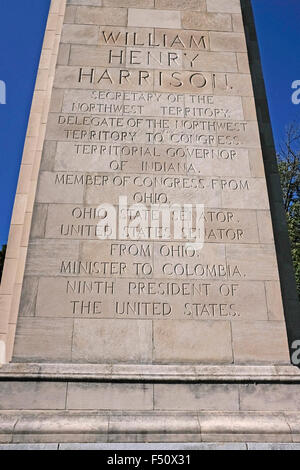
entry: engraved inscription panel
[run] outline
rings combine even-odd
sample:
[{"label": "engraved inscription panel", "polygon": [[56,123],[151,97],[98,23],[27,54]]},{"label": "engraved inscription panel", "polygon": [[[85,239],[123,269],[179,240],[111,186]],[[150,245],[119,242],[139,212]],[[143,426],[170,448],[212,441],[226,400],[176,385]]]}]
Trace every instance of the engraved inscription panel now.
[{"label": "engraved inscription panel", "polygon": [[[244,33],[234,29],[241,19],[240,7],[219,12],[219,0],[157,2],[157,8],[133,8],[129,2],[115,0],[112,8],[80,5],[67,6],[56,71],[37,190],[14,355],[17,360],[58,360],[57,347],[66,351],[64,361],[89,362],[227,363],[251,361],[251,334],[266,336],[268,355],[256,353],[259,362],[269,362],[273,330],[277,336],[276,362],[288,361],[287,343],[281,302],[274,315],[270,285],[280,300],[279,280],[259,134],[249,68],[245,59],[247,51]],[[56,331],[60,333],[58,341],[67,343],[57,345],[53,339]],[[239,356],[241,341],[244,347],[243,354]]]}]

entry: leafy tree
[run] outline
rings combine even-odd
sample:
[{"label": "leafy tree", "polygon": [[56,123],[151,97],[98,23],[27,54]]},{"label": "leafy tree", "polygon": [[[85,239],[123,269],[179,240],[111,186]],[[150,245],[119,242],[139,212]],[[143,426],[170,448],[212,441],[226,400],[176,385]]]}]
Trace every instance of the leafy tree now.
[{"label": "leafy tree", "polygon": [[7,245],[3,245],[2,248],[2,250],[0,252],[0,283],[1,281],[2,275],[4,263],[5,258],[6,250]]},{"label": "leafy tree", "polygon": [[299,295],[300,293],[300,125],[296,123],[291,123],[286,129],[285,138],[280,146],[278,156],[278,162],[284,201],[284,205],[287,217],[288,227],[290,239],[297,284]]}]

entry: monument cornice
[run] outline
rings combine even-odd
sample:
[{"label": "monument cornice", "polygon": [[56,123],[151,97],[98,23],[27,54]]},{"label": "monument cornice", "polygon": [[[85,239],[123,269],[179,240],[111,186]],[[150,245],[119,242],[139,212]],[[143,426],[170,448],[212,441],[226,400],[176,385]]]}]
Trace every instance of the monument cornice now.
[{"label": "monument cornice", "polygon": [[180,365],[144,364],[63,364],[33,363],[12,363],[1,366],[0,371],[0,381],[15,380],[53,381],[62,382],[68,381],[117,382],[177,383],[294,383],[300,383],[300,371],[297,367],[289,365],[194,365],[184,364]]},{"label": "monument cornice", "polygon": [[53,410],[51,411],[9,411],[0,413],[0,442],[4,443],[61,442],[100,442],[124,442],[124,432],[126,432],[126,442],[136,442],[137,437],[140,442],[266,442],[299,442],[300,426],[300,413],[260,412],[147,412],[63,411]]}]

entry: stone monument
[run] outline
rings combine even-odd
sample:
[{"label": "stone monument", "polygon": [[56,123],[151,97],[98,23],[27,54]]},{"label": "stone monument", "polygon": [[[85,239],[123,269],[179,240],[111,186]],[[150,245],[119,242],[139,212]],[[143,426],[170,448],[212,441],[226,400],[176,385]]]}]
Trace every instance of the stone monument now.
[{"label": "stone monument", "polygon": [[0,339],[6,362],[0,370],[0,441],[5,442],[104,442],[297,441],[300,430],[299,371],[291,362],[295,340],[300,339],[299,312],[270,125],[250,0],[68,0],[52,0],[25,144],[1,290]]}]

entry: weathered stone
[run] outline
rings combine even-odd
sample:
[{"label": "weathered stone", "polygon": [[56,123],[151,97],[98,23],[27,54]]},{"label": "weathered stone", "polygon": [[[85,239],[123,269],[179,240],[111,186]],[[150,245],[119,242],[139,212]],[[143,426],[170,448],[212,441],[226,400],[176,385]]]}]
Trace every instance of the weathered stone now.
[{"label": "weathered stone", "polygon": [[14,356],[15,360],[21,360],[28,362],[41,361],[39,362],[67,361],[71,361],[71,349],[72,331],[73,319],[56,319],[52,320],[47,318],[39,319],[31,317],[29,318],[19,317],[18,326],[16,334],[14,350]]},{"label": "weathered stone", "polygon": [[231,31],[231,19],[230,15],[226,14],[218,13],[200,13],[196,11],[185,11],[181,13],[182,19],[182,27],[185,29],[197,29],[211,31]]},{"label": "weathered stone", "polygon": [[80,384],[72,383],[68,385],[67,404],[67,409],[76,409],[119,410],[151,410],[153,406],[152,400],[153,396],[153,385],[133,384]]},{"label": "weathered stone", "polygon": [[[213,361],[219,363],[232,362],[232,353],[231,340],[230,323],[226,321],[214,322],[206,320],[201,322],[193,320],[188,322],[170,321],[166,321],[162,322],[154,322],[154,361],[160,363],[166,363],[170,362],[179,363],[209,363]],[[176,343],[176,348],[173,347]]]},{"label": "weathered stone", "polygon": [[35,312],[36,297],[38,288],[38,278],[30,277],[24,277],[24,287],[20,302],[19,313],[20,316],[34,316]]},{"label": "weathered stone", "polygon": [[109,25],[113,26],[116,25],[121,26],[125,26],[127,22],[127,13],[126,9],[110,8],[99,8],[87,6],[78,6],[76,12],[76,19],[75,23],[83,25],[90,25],[88,24],[97,25]]},{"label": "weathered stone", "polygon": [[65,409],[65,401],[67,384],[61,383],[57,383],[45,382],[41,383],[37,382],[16,382],[12,381],[1,384],[0,395],[0,409],[13,410],[35,410],[33,409],[39,410],[52,408],[55,409]]},{"label": "weathered stone", "polygon": [[156,0],[155,3],[155,7],[159,9],[161,9],[190,10],[188,9],[195,10],[206,11],[206,7],[205,0]]},{"label": "weathered stone", "polygon": [[174,411],[185,410],[192,410],[197,411],[208,410],[237,411],[239,408],[239,392],[237,386],[221,385],[215,384],[211,385],[207,384],[176,384],[168,385],[154,384],[154,409],[161,410],[168,410],[173,409]]},{"label": "weathered stone", "polygon": [[[235,265],[239,266],[239,269],[242,274],[241,277],[250,280],[277,280],[278,278],[276,256],[274,248],[270,245],[249,245],[245,244],[240,246],[232,245],[226,248],[227,261]],[[261,259],[265,259],[262,264]]]},{"label": "weathered stone", "polygon": [[38,239],[36,240],[32,240],[28,249],[27,261],[26,274],[36,276],[34,275],[41,276],[41,273],[56,276],[62,271],[62,261],[77,260],[79,256],[79,241],[75,240],[71,242],[52,240]]},{"label": "weathered stone", "polygon": [[75,21],[75,17],[77,9],[78,8],[74,5],[67,5],[66,7],[64,19],[64,23],[68,24],[69,23],[74,23]]},{"label": "weathered stone", "polygon": [[136,362],[138,363],[151,362],[152,354],[152,324],[150,321],[130,320],[95,320],[89,319],[85,320],[77,319],[74,322],[74,328],[72,352],[72,357],[75,362],[110,362],[114,363],[127,362]]},{"label": "weathered stone", "polygon": [[83,196],[85,176],[84,174],[71,174],[47,172],[41,172],[37,194],[36,201],[41,203],[56,202],[75,202],[79,203],[83,201]]},{"label": "weathered stone", "polygon": [[288,364],[290,361],[286,336],[286,328],[283,321],[270,321],[266,322],[249,322],[245,323],[239,322],[232,324],[233,345],[234,353],[234,359],[236,363],[266,363],[271,362],[275,364],[278,363]]},{"label": "weathered stone", "polygon": [[150,10],[136,9],[130,8],[128,11],[128,26],[146,27],[169,28],[180,28],[180,14],[178,11],[160,10]]},{"label": "weathered stone", "polygon": [[280,321],[284,318],[282,301],[281,294],[281,290],[279,281],[266,281],[265,283],[266,291],[266,295],[268,311],[268,316],[270,320],[276,320]]},{"label": "weathered stone", "polygon": [[284,384],[278,385],[262,384],[240,385],[240,409],[244,411],[299,411],[300,407],[299,392],[299,385]]},{"label": "weathered stone", "polygon": [[103,2],[103,0],[68,0],[68,3],[72,5],[82,5],[101,6]]},{"label": "weathered stone", "polygon": [[245,38],[244,34],[234,33],[210,32],[210,40],[211,50],[216,51],[224,51],[243,52],[247,51]]},{"label": "weathered stone", "polygon": [[99,30],[98,26],[90,25],[66,24],[65,24],[63,28],[61,42],[63,43],[78,44],[97,44],[99,34]]},{"label": "weathered stone", "polygon": [[241,13],[231,14],[232,17],[233,31],[239,32],[243,32],[244,30],[243,19]]},{"label": "weathered stone", "polygon": [[207,11],[212,12],[219,12],[236,13],[240,13],[240,0],[206,0],[207,6]]},{"label": "weathered stone", "polygon": [[107,7],[118,7],[116,8],[123,7],[127,7],[148,8],[153,8],[154,6],[154,0],[103,0],[103,5]]}]

